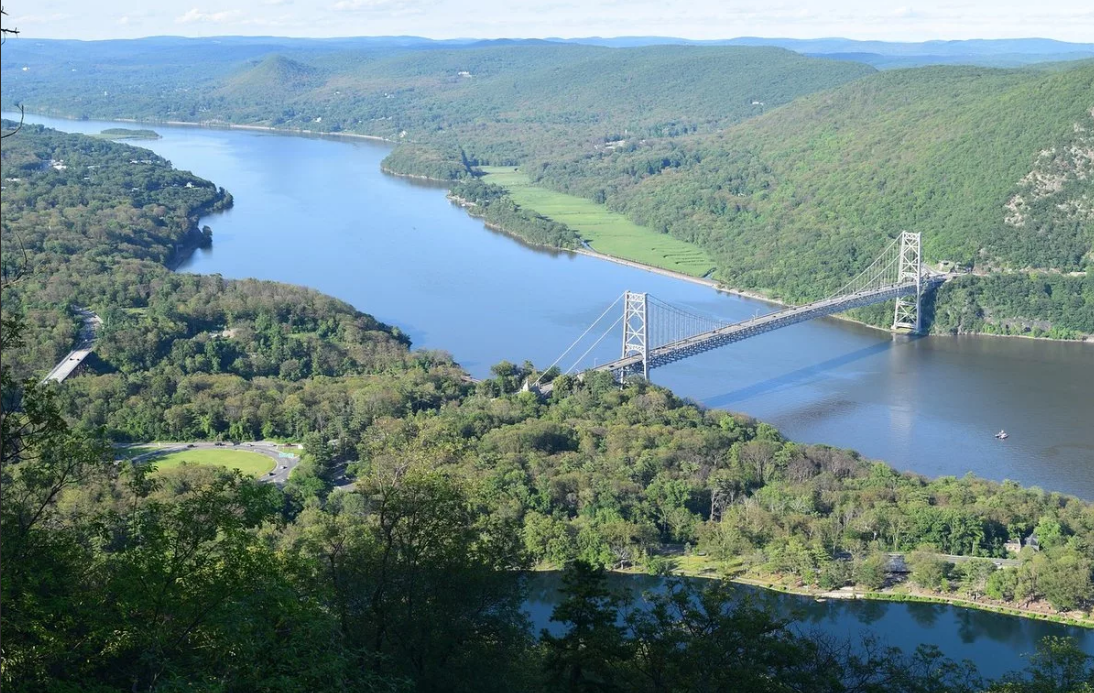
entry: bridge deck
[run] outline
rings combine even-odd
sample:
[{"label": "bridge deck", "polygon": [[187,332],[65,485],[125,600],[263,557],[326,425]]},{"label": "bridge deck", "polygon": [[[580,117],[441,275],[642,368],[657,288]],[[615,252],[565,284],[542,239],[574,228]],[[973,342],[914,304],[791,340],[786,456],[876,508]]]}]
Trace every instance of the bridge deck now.
[{"label": "bridge deck", "polygon": [[[684,339],[650,349],[648,353],[649,370],[684,358],[791,325],[855,308],[891,300],[902,296],[916,294],[916,282],[907,282],[820,301],[779,311],[691,336]],[[591,369],[598,371],[617,371],[640,368],[642,360],[641,355],[632,355]],[[924,283],[928,285],[943,281],[941,277],[924,277]]]}]

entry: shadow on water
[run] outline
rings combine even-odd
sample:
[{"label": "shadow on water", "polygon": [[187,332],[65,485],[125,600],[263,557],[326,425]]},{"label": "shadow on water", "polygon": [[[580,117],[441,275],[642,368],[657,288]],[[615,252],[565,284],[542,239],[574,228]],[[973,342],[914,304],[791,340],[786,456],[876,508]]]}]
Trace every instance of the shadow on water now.
[{"label": "shadow on water", "polygon": [[886,351],[892,348],[894,340],[890,340],[844,354],[837,357],[790,372],[743,388],[706,399],[703,404],[712,407],[722,407],[804,382],[814,377],[854,362]]},{"label": "shadow on water", "polygon": [[[1094,653],[1094,631],[945,604],[888,602],[868,600],[831,600],[819,602],[810,597],[778,593],[742,585],[734,585],[741,597],[791,622],[791,629],[802,634],[818,634],[854,643],[866,636],[878,636],[884,644],[898,647],[910,654],[921,643],[935,644],[956,661],[967,659],[975,663],[984,675],[994,678],[1024,666],[1023,656],[1033,651],[1041,638],[1050,635],[1073,637],[1084,652]],[[525,573],[526,598],[523,608],[537,634],[543,629],[557,636],[564,631],[563,625],[549,620],[553,609],[563,598],[560,573]],[[650,608],[643,594],[648,592],[661,593],[671,581],[652,576],[609,574],[608,587],[631,600],[631,608]],[[685,580],[703,583],[702,579],[688,578]]]}]

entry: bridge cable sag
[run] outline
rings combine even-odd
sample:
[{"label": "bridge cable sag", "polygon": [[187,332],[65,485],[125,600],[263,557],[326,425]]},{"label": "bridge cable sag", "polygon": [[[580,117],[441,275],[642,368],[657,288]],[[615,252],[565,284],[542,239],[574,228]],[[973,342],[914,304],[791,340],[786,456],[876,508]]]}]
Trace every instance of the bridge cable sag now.
[{"label": "bridge cable sag", "polygon": [[[850,309],[897,299],[893,330],[906,329],[916,332],[920,330],[919,307],[923,288],[945,280],[922,269],[920,234],[904,231],[884,248],[867,267],[826,298],[799,306],[790,306],[742,321],[731,323],[691,312],[648,294],[624,293],[547,369],[553,368],[585,338],[624,297],[636,297],[634,309],[628,302],[622,314],[566,372],[571,373],[604,338],[622,322],[634,318],[638,325],[630,332],[624,328],[622,357],[593,369],[618,371],[621,383],[627,373],[640,373],[647,377],[649,370],[711,349],[797,323]],[[542,375],[533,385],[539,385]],[[637,340],[632,344],[630,335]]]},{"label": "bridge cable sag", "polygon": [[539,384],[545,373],[558,364],[584,338],[619,302],[623,298],[624,294],[620,294],[590,326],[550,365],[540,375],[532,385],[533,387]]},{"label": "bridge cable sag", "polygon": [[892,285],[898,283],[900,263],[899,251],[900,237],[892,240],[888,246],[880,253],[870,265],[834,292],[821,300],[828,300],[857,293],[884,285]]},{"label": "bridge cable sag", "polygon": [[599,345],[602,340],[609,334],[622,322],[624,316],[620,315],[615,322],[583,353],[565,373],[568,374],[574,370],[595,347]]}]

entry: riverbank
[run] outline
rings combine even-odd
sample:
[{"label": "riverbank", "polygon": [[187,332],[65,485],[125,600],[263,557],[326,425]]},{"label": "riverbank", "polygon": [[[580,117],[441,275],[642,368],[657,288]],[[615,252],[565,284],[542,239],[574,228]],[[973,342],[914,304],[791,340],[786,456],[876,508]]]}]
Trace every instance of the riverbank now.
[{"label": "riverbank", "polygon": [[[453,181],[450,179],[446,179],[417,174],[411,174],[396,171],[381,164],[380,169],[384,174],[396,177],[425,181],[442,185],[451,185]],[[450,196],[449,199],[455,199]]]},{"label": "riverbank", "polygon": [[[346,132],[336,132],[322,131],[300,128],[288,128],[259,125],[234,123],[218,120],[192,121],[126,118],[115,117],[104,120],[115,122],[151,125],[160,125],[227,130],[243,130],[267,132],[290,135],[300,135],[314,137],[326,137],[377,141],[392,144],[398,144],[396,140],[377,136]],[[26,115],[37,115],[74,121],[89,120],[98,120],[98,118],[84,118],[61,113],[41,112],[34,112],[28,111]]]},{"label": "riverbank", "polygon": [[[913,592],[905,591],[911,588],[904,582],[879,591],[874,591],[848,587],[837,590],[830,590],[786,583],[784,578],[775,575],[752,577],[727,573],[725,565],[712,560],[691,556],[685,565],[676,565],[669,574],[675,576],[705,579],[725,579],[735,583],[778,593],[812,598],[818,601],[835,600],[865,600],[890,602],[943,604],[979,610],[1004,615],[1081,627],[1094,630],[1094,615],[1082,612],[1050,613],[1048,605],[1040,604],[1038,608],[1023,607],[997,602],[988,602],[919,590]],[[636,566],[628,569],[614,569],[610,572],[627,575],[647,574]]]},{"label": "riverbank", "polygon": [[202,207],[192,213],[189,219],[191,226],[189,231],[183,241],[177,245],[171,256],[164,261],[164,265],[173,272],[178,270],[193,254],[197,249],[211,245],[212,241],[211,235],[207,235],[198,225],[203,217],[227,211],[233,207],[234,199],[231,194],[221,188],[221,195],[214,203]]},{"label": "riverbank", "polygon": [[[553,252],[566,252],[586,255],[618,264],[707,287],[722,293],[744,297],[778,307],[791,307],[788,303],[756,291],[733,287],[712,279],[685,274],[668,268],[615,256],[593,248],[577,249],[550,247],[532,243],[518,234],[495,224],[489,224],[491,230],[503,233],[529,246]],[[201,121],[115,119],[115,122],[160,124],[220,130],[235,130],[256,131],[321,138],[370,140],[390,144],[399,144],[396,140],[375,136],[344,132],[333,133],[307,129],[231,123],[217,120]],[[959,334],[972,336],[1015,337],[1033,340],[1094,344],[1094,334],[1081,339],[1066,339],[1015,334],[1001,334],[985,332],[963,332]],[[453,180],[414,174],[396,172],[381,164],[380,170],[388,175],[440,185],[453,185]],[[887,334],[892,333],[886,326],[867,323],[844,314],[837,314],[827,317],[865,327]],[[952,336],[947,331],[937,336]],[[70,116],[53,116],[77,120]]]}]

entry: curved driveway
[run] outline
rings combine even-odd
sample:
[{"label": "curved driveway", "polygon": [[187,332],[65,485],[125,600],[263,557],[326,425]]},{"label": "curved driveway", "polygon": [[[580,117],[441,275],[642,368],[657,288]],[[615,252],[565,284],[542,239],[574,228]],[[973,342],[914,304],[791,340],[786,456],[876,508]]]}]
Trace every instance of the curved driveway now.
[{"label": "curved driveway", "polygon": [[266,441],[259,441],[239,443],[199,441],[189,442],[150,444],[139,444],[132,447],[155,447],[155,450],[130,458],[135,462],[144,461],[154,457],[176,452],[181,452],[191,449],[223,449],[257,453],[267,456],[274,460],[276,466],[271,473],[261,475],[257,477],[259,481],[282,485],[287,481],[290,474],[300,462],[300,456],[283,457],[278,444]]}]

